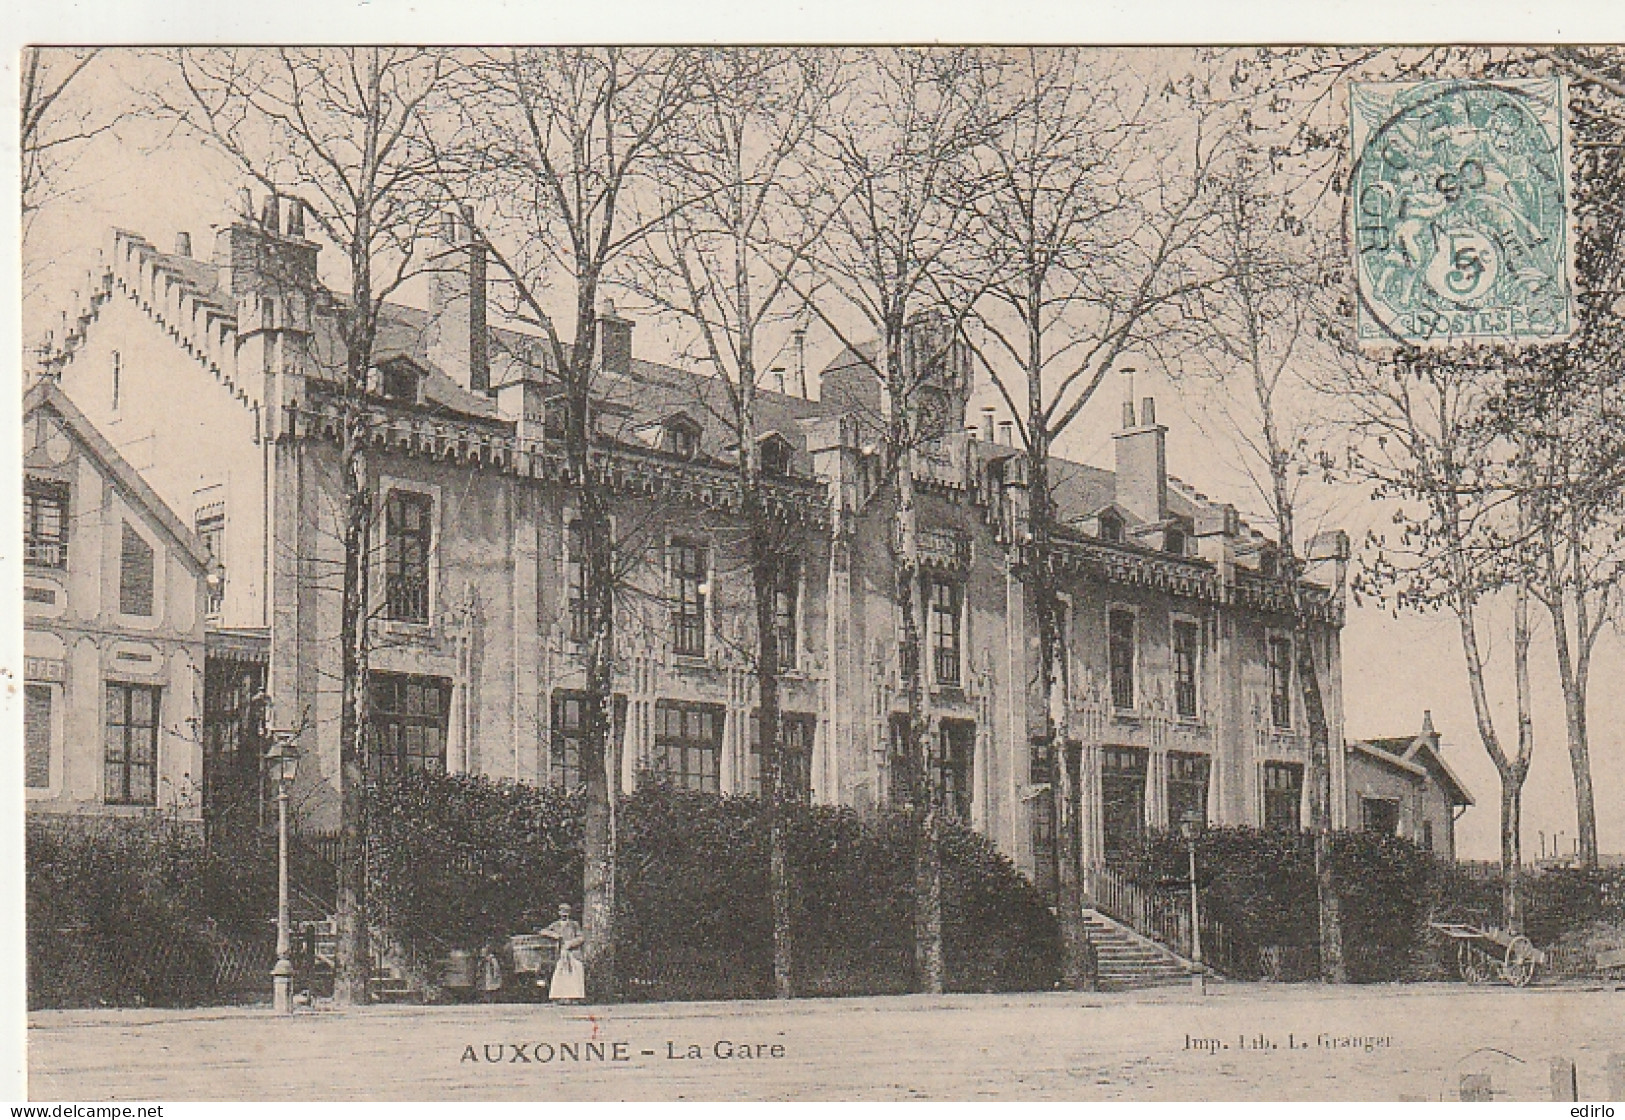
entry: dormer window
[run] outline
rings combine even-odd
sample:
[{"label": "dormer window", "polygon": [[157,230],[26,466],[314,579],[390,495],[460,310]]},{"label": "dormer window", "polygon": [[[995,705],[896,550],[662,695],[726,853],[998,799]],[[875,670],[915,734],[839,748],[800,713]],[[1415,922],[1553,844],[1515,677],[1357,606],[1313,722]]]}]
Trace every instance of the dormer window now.
[{"label": "dormer window", "polygon": [[382,367],[380,385],[383,396],[393,401],[411,404],[418,403],[419,386],[420,380],[418,371],[405,362],[395,362]]},{"label": "dormer window", "polygon": [[1125,523],[1122,517],[1113,511],[1107,510],[1098,515],[1098,534],[1100,539],[1117,543],[1123,542],[1125,534]]},{"label": "dormer window", "polygon": [[777,435],[770,435],[761,442],[760,449],[762,472],[767,475],[778,476],[788,476],[791,472],[791,460],[792,450],[788,441]]},{"label": "dormer window", "polygon": [[666,422],[663,433],[663,451],[683,459],[693,459],[697,457],[699,450],[700,430],[694,422],[685,418],[675,418]]}]

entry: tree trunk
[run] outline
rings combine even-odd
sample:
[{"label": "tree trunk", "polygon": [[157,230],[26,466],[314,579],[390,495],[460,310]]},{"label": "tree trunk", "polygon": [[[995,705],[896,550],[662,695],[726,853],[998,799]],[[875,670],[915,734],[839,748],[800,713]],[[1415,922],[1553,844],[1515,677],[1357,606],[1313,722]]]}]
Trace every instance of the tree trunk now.
[{"label": "tree trunk", "polygon": [[611,805],[618,788],[619,774],[609,774],[609,739],[613,728],[614,610],[613,563],[608,518],[589,468],[583,476],[588,481],[580,490],[589,635],[586,672],[585,733],[580,750],[587,799],[583,837],[583,962],[586,972],[589,1000],[604,1003],[616,997],[615,879],[616,867]]},{"label": "tree trunk", "polygon": [[946,988],[943,943],[939,776],[923,712],[924,673],[919,618],[919,571],[917,529],[911,443],[904,437],[897,457],[898,527],[897,601],[902,630],[899,655],[902,684],[907,703],[908,742],[905,746],[917,779],[915,892],[916,962],[923,990],[939,994]]},{"label": "tree trunk", "polygon": [[[1590,763],[1586,707],[1589,669],[1588,622],[1581,603],[1577,610],[1577,642],[1571,644],[1564,592],[1558,579],[1550,578],[1545,598],[1553,626],[1553,637],[1564,701],[1565,726],[1575,793],[1577,850],[1582,866],[1595,868],[1599,861],[1596,814]],[[1548,571],[1556,577],[1554,557],[1547,556]],[[1546,545],[1549,551],[1553,547],[1549,539]]]},{"label": "tree trunk", "polygon": [[1305,620],[1300,606],[1300,618],[1295,641],[1297,669],[1306,716],[1310,766],[1311,796],[1311,823],[1317,891],[1321,977],[1325,983],[1346,984],[1347,975],[1343,949],[1340,898],[1330,859],[1331,804],[1330,733],[1312,647],[1312,631]]},{"label": "tree trunk", "polygon": [[[367,744],[370,694],[369,655],[369,569],[373,496],[366,452],[369,422],[365,393],[376,329],[371,280],[371,210],[362,206],[349,255],[352,306],[345,328],[345,388],[340,470],[344,507],[344,568],[339,639],[341,648],[341,700],[339,772],[340,832],[338,879],[336,894],[335,1002],[342,1006],[367,1004],[372,961],[367,897],[368,783],[374,775]],[[368,119],[366,145],[369,160],[376,148],[375,123]],[[375,67],[369,74],[376,83]]]},{"label": "tree trunk", "polygon": [[336,929],[334,999],[341,1006],[367,1004],[371,962],[366,891],[367,783],[369,772],[365,737],[368,705],[368,643],[367,639],[368,557],[371,503],[363,445],[365,423],[362,403],[352,398],[345,400],[346,416],[341,452],[341,473],[346,521],[343,542],[345,560],[342,591],[340,633],[342,683],[339,768],[340,830],[336,900]]},{"label": "tree trunk", "polygon": [[752,569],[758,644],[757,679],[757,734],[759,739],[761,796],[769,834],[769,883],[773,924],[774,964],[774,991],[777,999],[793,998],[793,892],[790,871],[781,760],[782,734],[778,691],[779,655],[777,636],[776,596],[785,558],[777,556],[759,519],[763,516],[759,501],[747,501],[747,516],[752,517]]},{"label": "tree trunk", "polygon": [[588,999],[596,1003],[614,1000],[618,993],[616,954],[616,859],[613,802],[619,790],[620,773],[609,774],[608,760],[618,754],[607,749],[614,725],[613,690],[615,663],[615,580],[614,545],[604,488],[591,454],[594,441],[592,386],[597,363],[596,278],[583,276],[578,283],[575,340],[569,352],[567,370],[565,450],[568,472],[575,485],[584,555],[583,577],[588,633],[585,671],[584,732],[579,754],[587,798],[583,836],[583,955]]},{"label": "tree trunk", "polygon": [[1081,759],[1070,745],[1068,671],[1065,621],[1053,574],[1051,545],[1053,523],[1047,471],[1049,446],[1045,435],[1041,395],[1030,397],[1035,404],[1029,426],[1029,534],[1024,574],[1033,595],[1039,633],[1040,679],[1043,683],[1054,812],[1057,906],[1061,937],[1063,986],[1070,991],[1092,990],[1096,985],[1093,948],[1083,919],[1082,853],[1080,807]]}]

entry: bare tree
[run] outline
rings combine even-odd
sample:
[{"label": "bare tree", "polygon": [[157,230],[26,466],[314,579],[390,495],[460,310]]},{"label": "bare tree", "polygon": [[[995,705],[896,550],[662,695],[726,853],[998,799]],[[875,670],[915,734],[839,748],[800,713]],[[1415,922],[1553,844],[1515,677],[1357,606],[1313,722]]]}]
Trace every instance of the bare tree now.
[{"label": "bare tree", "polygon": [[[616,641],[616,560],[610,520],[610,491],[596,418],[609,387],[601,359],[599,303],[610,269],[670,215],[651,207],[639,186],[651,184],[652,164],[678,140],[677,126],[697,92],[692,54],[678,49],[560,48],[481,52],[460,76],[461,102],[469,115],[457,143],[458,158],[489,214],[493,259],[502,273],[515,315],[542,331],[548,354],[548,373],[559,385],[566,470],[575,501],[583,551],[586,652],[586,716],[580,763],[587,789],[583,884],[586,965],[591,998],[605,1000],[616,993],[614,799],[609,771]],[[555,322],[544,299],[561,285],[569,301],[563,326]]]},{"label": "bare tree", "polygon": [[[1344,384],[1359,442],[1350,459],[1354,476],[1371,484],[1374,499],[1394,503],[1393,531],[1372,534],[1356,587],[1398,610],[1447,610],[1456,616],[1480,742],[1497,770],[1501,782],[1500,817],[1504,920],[1515,929],[1521,924],[1521,797],[1534,749],[1528,662],[1530,635],[1527,589],[1517,557],[1529,529],[1511,444],[1492,421],[1491,402],[1506,378],[1502,357],[1492,352],[1457,354],[1403,351],[1384,361],[1355,360]],[[1513,665],[1517,707],[1517,748],[1509,755],[1495,724],[1483,645],[1484,613],[1499,591],[1513,593]]]},{"label": "bare tree", "polygon": [[1625,178],[1625,70],[1616,53],[1566,48],[1536,52],[1535,64],[1550,62],[1571,79],[1571,108],[1576,150],[1573,201],[1578,235],[1575,249],[1581,308],[1577,335],[1559,347],[1525,350],[1498,406],[1504,432],[1518,443],[1526,485],[1524,500],[1532,534],[1527,550],[1529,591],[1549,615],[1564,701],[1565,727],[1575,794],[1577,851],[1583,865],[1596,866],[1599,856],[1587,708],[1593,651],[1608,619],[1620,617],[1625,589],[1625,390],[1620,374],[1625,346]]},{"label": "bare tree", "polygon": [[27,47],[21,51],[19,148],[20,166],[19,192],[25,240],[35,214],[63,189],[62,179],[89,141],[113,127],[119,116],[110,116],[76,96],[85,76],[97,59],[99,48],[81,49]]},{"label": "bare tree", "polygon": [[1193,293],[1189,306],[1201,343],[1181,359],[1186,372],[1213,376],[1224,427],[1243,451],[1243,465],[1259,493],[1277,539],[1276,574],[1287,593],[1294,624],[1294,671],[1307,725],[1311,824],[1319,913],[1321,977],[1328,983],[1346,982],[1339,898],[1329,853],[1332,822],[1331,739],[1316,649],[1320,638],[1304,581],[1306,562],[1300,549],[1302,484],[1327,468],[1320,438],[1328,428],[1319,420],[1329,402],[1312,391],[1319,385],[1308,371],[1328,363],[1328,322],[1336,319],[1335,280],[1340,274],[1335,241],[1308,216],[1295,213],[1292,192],[1276,189],[1267,155],[1255,145],[1238,141],[1223,170],[1208,183],[1218,216],[1206,246],[1216,280],[1213,286]]},{"label": "bare tree", "polygon": [[1194,126],[1189,141],[1169,144],[1157,125],[1182,105],[1178,94],[1159,95],[1149,82],[1090,53],[1071,49],[1029,49],[1012,53],[983,96],[997,107],[1000,132],[977,152],[987,185],[974,201],[977,240],[985,246],[994,280],[978,307],[982,341],[974,350],[1010,411],[1027,459],[1027,537],[1019,543],[1021,576],[1031,590],[1039,635],[1039,678],[1047,712],[1046,737],[1058,838],[1057,855],[1065,983],[1076,990],[1091,984],[1090,948],[1083,920],[1079,752],[1072,748],[1068,639],[1054,552],[1069,528],[1060,522],[1051,468],[1054,445],[1084,412],[1124,353],[1178,348],[1183,302],[1210,281],[1195,250],[1212,212],[1203,188],[1211,173],[1216,145],[1199,115],[1185,116]]},{"label": "bare tree", "polygon": [[432,153],[417,141],[431,100],[447,67],[443,52],[408,48],[306,49],[177,51],[175,59],[183,95],[166,108],[233,159],[273,200],[292,196],[323,238],[345,255],[348,291],[331,306],[342,354],[324,356],[314,334],[309,359],[336,385],[343,418],[339,452],[344,564],[341,598],[340,843],[337,900],[338,935],[335,998],[341,1003],[365,1003],[371,966],[364,853],[367,813],[370,625],[367,557],[376,497],[368,450],[371,415],[366,396],[381,313],[387,298],[424,266],[423,249],[439,199],[439,178]]},{"label": "bare tree", "polygon": [[[899,675],[908,713],[902,757],[917,778],[916,957],[923,984],[929,991],[943,991],[945,976],[942,946],[941,787],[924,713],[921,656],[920,550],[915,497],[915,451],[960,423],[937,407],[948,381],[969,377],[958,357],[964,319],[981,288],[965,268],[964,240],[970,228],[975,169],[968,156],[989,134],[989,107],[977,96],[987,85],[980,73],[991,64],[982,53],[962,50],[883,49],[857,52],[849,63],[858,69],[819,133],[817,168],[823,197],[834,209],[828,232],[815,246],[816,285],[797,287],[816,314],[879,383],[878,404],[866,418],[879,435],[881,488],[894,502],[894,592],[901,634],[898,647]],[[855,317],[869,337],[855,341],[849,324]]]},{"label": "bare tree", "polygon": [[642,247],[636,288],[655,308],[681,316],[697,336],[697,355],[717,376],[696,379],[696,403],[722,420],[736,445],[738,486],[752,584],[757,708],[762,797],[769,827],[775,987],[779,999],[793,996],[793,878],[789,863],[778,679],[789,651],[781,650],[777,610],[797,577],[796,540],[770,501],[774,474],[764,468],[759,390],[765,375],[763,349],[776,337],[783,352],[789,324],[803,322],[791,279],[804,271],[811,246],[826,225],[810,204],[803,161],[810,152],[810,139],[834,89],[835,60],[823,51],[730,49],[704,52],[699,63],[703,95],[686,116],[694,148],[662,161],[661,210],[672,216]]}]

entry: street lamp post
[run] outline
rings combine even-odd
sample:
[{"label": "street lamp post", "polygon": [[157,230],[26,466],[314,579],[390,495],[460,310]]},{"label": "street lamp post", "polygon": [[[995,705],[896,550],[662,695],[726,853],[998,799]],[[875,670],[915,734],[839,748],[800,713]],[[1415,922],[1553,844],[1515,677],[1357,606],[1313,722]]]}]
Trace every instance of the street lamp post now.
[{"label": "street lamp post", "polygon": [[288,799],[296,775],[299,752],[289,733],[276,733],[273,737],[273,745],[265,754],[269,778],[275,783],[278,812],[278,896],[276,962],[272,972],[274,988],[274,1010],[279,1013],[292,1013],[291,984],[293,969],[290,958],[291,941],[289,893],[288,842]]},{"label": "street lamp post", "polygon": [[1190,917],[1192,936],[1192,986],[1197,995],[1206,996],[1205,968],[1203,962],[1199,914],[1197,875],[1197,841],[1202,828],[1202,819],[1195,811],[1185,814],[1179,825],[1181,834],[1186,842],[1188,854]]}]

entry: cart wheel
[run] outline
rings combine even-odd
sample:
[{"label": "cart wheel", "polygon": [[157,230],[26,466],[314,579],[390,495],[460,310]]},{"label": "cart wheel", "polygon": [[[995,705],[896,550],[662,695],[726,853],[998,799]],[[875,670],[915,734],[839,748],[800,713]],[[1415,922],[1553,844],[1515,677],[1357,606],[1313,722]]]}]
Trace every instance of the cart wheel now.
[{"label": "cart wheel", "polygon": [[1520,988],[1528,985],[1533,978],[1536,967],[1536,951],[1531,941],[1526,937],[1521,935],[1514,938],[1508,947],[1502,972],[1509,983]]},{"label": "cart wheel", "polygon": [[1490,973],[1483,953],[1469,941],[1462,941],[1458,946],[1458,969],[1463,980],[1470,984],[1484,984],[1490,979]]}]

